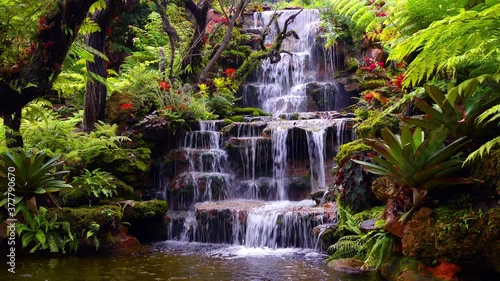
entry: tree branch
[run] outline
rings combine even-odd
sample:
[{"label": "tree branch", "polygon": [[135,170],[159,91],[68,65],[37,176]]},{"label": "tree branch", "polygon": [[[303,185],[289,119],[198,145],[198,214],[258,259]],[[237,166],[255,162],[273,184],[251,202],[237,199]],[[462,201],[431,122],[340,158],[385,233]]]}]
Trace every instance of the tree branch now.
[{"label": "tree branch", "polygon": [[62,0],[58,2],[58,11],[53,14],[45,17],[47,24],[50,28],[38,31],[38,44],[33,54],[31,62],[25,66],[17,77],[1,77],[0,84],[0,115],[4,116],[15,113],[31,101],[38,97],[44,96],[51,88],[56,76],[60,73],[60,68],[66,56],[71,45],[74,41],[81,25],[87,15],[89,8],[96,0]]},{"label": "tree branch", "polygon": [[226,48],[230,41],[232,37],[232,32],[237,19],[240,17],[243,12],[245,7],[249,3],[245,0],[240,0],[235,12],[232,16],[231,20],[230,20],[226,31],[225,36],[221,44],[214,55],[210,60],[202,71],[199,78],[199,82],[205,82],[209,71],[211,70]]}]

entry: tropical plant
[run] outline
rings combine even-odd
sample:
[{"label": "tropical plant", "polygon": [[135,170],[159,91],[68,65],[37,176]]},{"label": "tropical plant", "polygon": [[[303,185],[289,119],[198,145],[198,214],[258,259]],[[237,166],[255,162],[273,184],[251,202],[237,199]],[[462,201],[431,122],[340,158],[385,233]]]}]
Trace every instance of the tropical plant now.
[{"label": "tropical plant", "polygon": [[434,107],[422,99],[418,99],[413,103],[417,108],[425,112],[423,119],[413,118],[402,118],[407,123],[412,124],[428,130],[435,130],[443,125],[449,133],[451,137],[456,138],[467,136],[471,136],[480,132],[476,119],[483,113],[499,102],[500,97],[482,92],[476,91],[476,94],[459,97],[452,102],[446,98],[446,94],[437,87],[433,85],[426,84],[424,87],[427,94],[435,103]]},{"label": "tropical plant", "polygon": [[340,221],[339,228],[343,228],[349,231],[350,234],[343,236],[334,244],[329,247],[328,251],[332,255],[326,260],[330,260],[342,258],[352,258],[361,259],[363,262],[363,268],[373,268],[378,269],[381,265],[383,261],[390,253],[393,245],[394,239],[392,235],[382,230],[374,230],[364,234],[360,229],[361,220],[356,216],[351,214],[345,209],[339,206],[338,210],[338,214]]},{"label": "tropical plant", "polygon": [[[496,33],[500,28],[500,22],[497,17],[500,12],[500,4],[495,0],[482,2],[468,9],[458,9],[459,13],[448,16],[433,22],[427,28],[415,33],[396,45],[389,58],[400,60],[412,53],[416,52],[416,57],[409,65],[404,84],[408,86],[415,85],[421,81],[432,77],[435,73],[444,74],[449,78],[453,78],[464,73],[470,78],[465,81],[483,83],[487,81],[500,81],[499,54],[498,47],[500,40]],[[484,30],[490,30],[495,32],[484,32]]]},{"label": "tropical plant", "polygon": [[107,172],[96,169],[92,171],[85,169],[82,175],[74,177],[74,178],[71,184],[76,188],[82,188],[85,192],[90,198],[99,199],[103,197],[105,198],[109,198],[116,194],[116,186],[113,182],[113,178],[111,174]]},{"label": "tropical plant", "polygon": [[[481,158],[490,153],[490,151],[499,146],[500,146],[500,136],[497,136],[482,145],[478,149],[474,151],[469,155],[465,161],[467,164],[479,158]],[[500,118],[500,105],[496,104],[498,105],[493,106],[481,114],[476,120],[479,124],[487,124],[495,122]]]},{"label": "tropical plant", "polygon": [[89,227],[86,233],[86,239],[92,238],[96,247],[96,249],[97,251],[100,245],[100,241],[97,235],[100,229],[100,225],[97,223],[93,222]]},{"label": "tropical plant", "polygon": [[17,226],[18,234],[22,240],[22,246],[25,247],[29,246],[30,244],[34,244],[30,251],[32,253],[38,250],[43,250],[48,249],[52,252],[61,252],[65,254],[66,252],[65,248],[67,244],[75,240],[70,230],[70,224],[66,221],[57,221],[57,215],[53,215],[52,219],[48,220],[47,215],[47,209],[40,207],[38,215],[33,215],[25,209],[22,210],[27,224],[21,223]]},{"label": "tropical plant", "polygon": [[[1,156],[0,173],[13,170],[14,177],[7,177],[7,175],[2,176],[0,182],[0,191],[2,194],[2,200],[0,200],[0,206],[6,205],[9,198],[7,197],[9,184],[9,179],[14,179],[15,185],[15,194],[14,203],[23,202],[33,213],[37,213],[36,195],[47,195],[52,199],[50,193],[56,192],[63,187],[72,187],[57,177],[69,172],[64,170],[55,171],[58,166],[62,165],[63,161],[58,161],[60,156],[58,155],[46,161],[46,157],[44,152],[38,153],[32,153],[22,150],[19,152],[7,152]],[[17,207],[21,207],[23,204],[17,204]]]},{"label": "tropical plant", "polygon": [[379,153],[382,157],[374,155],[372,158],[376,163],[372,163],[364,161],[354,160],[353,161],[364,166],[367,171],[379,175],[388,177],[396,183],[402,188],[411,188],[413,192],[413,206],[405,218],[404,223],[408,219],[415,210],[419,207],[429,190],[452,185],[471,183],[470,179],[459,177],[447,178],[451,173],[461,168],[463,161],[456,158],[452,158],[461,147],[466,143],[465,137],[461,137],[449,144],[445,143],[448,133],[444,126],[432,131],[426,136],[422,129],[417,127],[412,133],[409,126],[403,126],[401,130],[401,135],[396,135],[386,128],[382,130],[382,140],[376,139],[365,139],[366,143]]}]

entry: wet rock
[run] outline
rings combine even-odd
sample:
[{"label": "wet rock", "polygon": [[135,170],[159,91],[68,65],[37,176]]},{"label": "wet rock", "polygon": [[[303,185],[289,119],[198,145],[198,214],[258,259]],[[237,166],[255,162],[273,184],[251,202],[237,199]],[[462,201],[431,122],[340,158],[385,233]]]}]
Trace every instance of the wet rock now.
[{"label": "wet rock", "polygon": [[136,238],[132,236],[127,233],[128,229],[125,227],[121,227],[118,234],[112,237],[113,247],[114,250],[119,250],[128,249],[136,247],[140,245],[140,243]]},{"label": "wet rock", "polygon": [[262,133],[267,126],[267,122],[263,121],[259,121],[255,122],[234,122],[226,126],[221,130],[225,135],[235,137],[258,137],[262,136]]},{"label": "wet rock", "polygon": [[380,227],[376,227],[375,225],[376,221],[373,219],[363,221],[360,225],[360,229],[363,233],[367,233],[374,230],[380,229]]},{"label": "wet rock", "polygon": [[230,175],[221,173],[188,172],[186,172],[177,176],[169,185],[169,191],[171,196],[187,194],[194,198],[197,202],[212,199],[221,199],[225,198],[225,193],[227,189],[231,184],[231,179]]},{"label": "wet rock", "polygon": [[386,52],[383,51],[385,50],[373,48],[368,48],[365,53],[366,57],[368,58],[372,58],[374,61],[379,62],[385,62],[385,61],[387,58]]},{"label": "wet rock", "polygon": [[319,205],[326,191],[327,190],[318,190],[316,191],[311,193],[310,196],[312,200],[313,200]]},{"label": "wet rock", "polygon": [[329,223],[325,224],[322,224],[315,227],[314,228],[314,233],[318,238],[320,242],[321,246],[322,249],[325,250],[331,245],[335,243],[338,239],[335,235],[335,231],[336,231],[338,227],[338,223]]},{"label": "wet rock", "polygon": [[348,258],[350,259],[338,259],[330,261],[327,265],[334,270],[341,273],[348,274],[365,274],[373,272],[375,270],[363,268],[364,262],[353,258]]},{"label": "wet rock", "polygon": [[351,83],[353,84],[348,84],[344,85],[344,89],[349,93],[353,93],[353,92],[357,93],[359,90],[359,85],[356,83]]}]

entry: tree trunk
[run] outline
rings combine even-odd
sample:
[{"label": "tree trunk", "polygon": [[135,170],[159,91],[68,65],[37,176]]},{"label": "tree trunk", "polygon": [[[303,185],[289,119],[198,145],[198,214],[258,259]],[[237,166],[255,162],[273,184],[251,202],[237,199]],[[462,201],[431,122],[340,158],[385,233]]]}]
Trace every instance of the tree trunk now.
[{"label": "tree trunk", "polygon": [[169,73],[169,77],[172,78],[173,76],[174,58],[176,46],[180,39],[176,30],[171,24],[166,13],[167,6],[169,1],[164,1],[160,3],[158,0],[153,0],[154,3],[162,20],[162,28],[164,32],[166,32],[169,38],[170,50]]},{"label": "tree trunk", "polygon": [[[92,131],[96,122],[103,119],[104,121],[107,91],[106,86],[100,81],[95,78],[98,77],[103,79],[107,78],[107,71],[105,60],[98,56],[94,56],[94,62],[87,61],[87,68],[90,78],[87,82],[86,89],[84,112],[82,127],[82,131],[87,132]],[[126,1],[120,0],[106,0],[106,8],[100,11],[96,11],[92,16],[92,20],[100,26],[100,31],[92,33],[86,36],[86,44],[104,54],[106,45],[106,33],[114,18],[124,12],[134,7],[140,0],[130,0]]]},{"label": "tree trunk", "polygon": [[7,147],[12,148],[20,147],[21,149],[24,145],[22,136],[20,133],[20,129],[22,113],[20,108],[19,110],[12,114],[7,114],[2,116],[4,120],[4,125],[11,130],[6,130],[5,136],[6,138]]},{"label": "tree trunk", "polygon": [[[194,18],[195,22],[195,27],[194,34],[191,40],[189,49],[188,49],[183,57],[182,62],[182,69],[186,70],[189,65],[193,69],[194,69],[201,64],[201,50],[204,43],[202,39],[205,31],[206,26],[207,14],[210,7],[210,2],[207,0],[202,0],[198,6],[191,0],[184,0],[185,8],[191,13]],[[191,74],[185,71],[184,76],[186,77]]]},{"label": "tree trunk", "polygon": [[[104,117],[107,91],[106,86],[94,78],[94,76],[99,76],[106,80],[107,76],[105,61],[100,57],[94,55],[94,62],[87,61],[87,71],[89,72],[90,78],[87,82],[86,88],[84,112],[82,127],[82,131],[88,132],[92,131],[95,123],[99,120],[104,120]],[[105,30],[109,25],[103,25],[99,24],[101,31],[95,32],[86,37],[86,44],[95,49],[101,52],[104,52],[106,35]],[[100,22],[94,19],[95,21],[99,23]]]},{"label": "tree trunk", "polygon": [[44,96],[51,88],[53,83],[60,72],[60,67],[65,59],[69,49],[78,34],[79,28],[86,17],[89,9],[95,0],[62,0],[56,2],[59,7],[55,13],[45,17],[46,24],[49,28],[40,29],[37,34],[38,42],[37,46],[32,56],[31,61],[22,68],[18,76],[3,76],[6,74],[0,73],[0,115],[5,116],[19,111],[27,104],[36,98]]}]

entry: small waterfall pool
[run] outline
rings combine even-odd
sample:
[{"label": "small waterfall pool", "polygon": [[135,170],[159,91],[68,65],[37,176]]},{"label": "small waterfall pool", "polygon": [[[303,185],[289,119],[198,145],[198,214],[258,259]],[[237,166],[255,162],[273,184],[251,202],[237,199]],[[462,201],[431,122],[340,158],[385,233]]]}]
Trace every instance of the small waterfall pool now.
[{"label": "small waterfall pool", "polygon": [[[87,281],[96,280],[116,281],[139,280],[193,280],[206,281],[233,280],[237,281],[256,280],[283,280],[318,281],[322,280],[337,281],[375,281],[384,280],[376,275],[370,276],[364,275],[358,276],[354,275],[348,276],[335,272],[325,264],[326,255],[315,252],[310,249],[285,248],[281,249],[257,248],[249,248],[241,246],[166,241],[106,256],[53,258],[53,259],[31,257],[27,259],[19,259],[19,263],[16,269],[16,280],[83,280]],[[5,274],[2,274],[0,280],[7,280]]]}]

